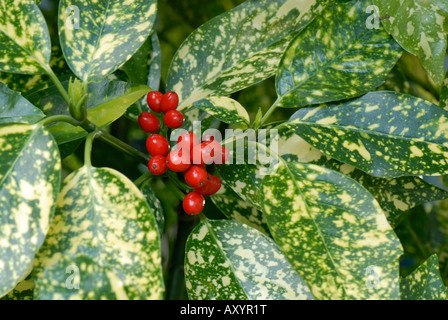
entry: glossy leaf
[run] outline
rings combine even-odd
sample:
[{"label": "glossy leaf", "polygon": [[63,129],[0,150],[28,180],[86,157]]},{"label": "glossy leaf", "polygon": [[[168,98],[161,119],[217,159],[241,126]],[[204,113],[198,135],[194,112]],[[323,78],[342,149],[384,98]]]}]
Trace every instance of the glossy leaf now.
[{"label": "glossy leaf", "polygon": [[440,108],[441,106],[444,110],[448,111],[448,71],[447,73],[441,90],[440,103]]},{"label": "glossy leaf", "polygon": [[[123,175],[113,169],[84,166],[71,174],[65,179],[58,200],[55,215],[45,242],[37,256],[34,280],[36,299],[161,299],[164,290],[162,280],[161,265],[160,240],[153,212],[148,206],[144,197],[134,184]],[[79,290],[73,290],[78,285]],[[75,275],[79,276],[78,282]]]},{"label": "glossy leaf", "polygon": [[345,3],[331,3],[321,15],[292,42],[286,51],[277,74],[276,87],[279,99],[276,103],[277,107],[296,108],[308,105],[341,100],[362,95],[382,84],[402,53],[400,46],[383,30],[371,29],[366,26],[366,8],[369,4],[363,1],[350,1]]},{"label": "glossy leaf", "polygon": [[223,184],[218,192],[210,197],[215,206],[227,217],[232,220],[244,223],[266,234],[269,234],[269,230],[264,217],[261,212],[249,203],[245,201],[229,187],[227,187]]},{"label": "glossy leaf", "polygon": [[399,257],[402,252],[401,244],[388,223],[378,203],[360,184],[340,173],[314,165],[295,163],[280,163],[274,172],[265,177],[260,188],[264,214],[274,239],[296,270],[303,278],[310,288],[315,298],[320,299],[399,299]]},{"label": "glossy leaf", "polygon": [[194,102],[212,95],[224,96],[240,90],[269,77],[275,73],[279,62],[289,42],[317,16],[330,1],[305,0],[298,2],[294,0],[277,0],[265,2],[256,0],[248,0],[242,4],[212,19],[194,31],[182,44],[174,57],[168,73],[167,84],[167,89],[177,92],[180,98],[179,110],[191,106]]},{"label": "glossy leaf", "polygon": [[39,109],[32,105],[29,101],[22,97],[20,93],[9,89],[9,88],[2,84],[0,84],[0,123],[32,123],[36,122],[44,117],[44,115]]},{"label": "glossy leaf", "polygon": [[371,92],[360,98],[336,104],[301,109],[294,114],[286,125],[291,127],[306,141],[329,156],[351,165],[377,177],[398,177],[404,175],[434,175],[448,172],[448,163],[446,159],[448,154],[448,114],[437,106],[418,98],[394,92]]},{"label": "glossy leaf", "polygon": [[185,264],[186,284],[189,298],[195,300],[223,299],[228,300],[297,300],[312,299],[310,291],[301,278],[294,270],[273,241],[260,232],[241,223],[224,220],[204,220],[192,232],[187,240]]},{"label": "glossy leaf", "polygon": [[[148,37],[152,29],[156,14],[156,0],[147,1],[137,0],[132,2],[102,1],[90,2],[83,0],[70,1],[62,0],[59,6],[59,36],[63,52],[69,66],[74,73],[84,81],[98,80],[113,72],[126,62],[135,53]],[[80,18],[76,21],[77,13]]]},{"label": "glossy leaf", "polygon": [[53,214],[59,189],[61,164],[57,146],[53,138],[45,128],[38,124],[32,125],[17,124],[13,125],[0,125],[0,275],[0,297],[10,291],[29,274],[35,254],[41,246],[47,233]]},{"label": "glossy leaf", "polygon": [[448,289],[445,285],[440,275],[437,255],[434,254],[428,258],[428,260],[420,266],[411,274],[401,280],[401,284],[402,300],[448,300]]},{"label": "glossy leaf", "polygon": [[381,21],[384,27],[405,50],[419,57],[424,67],[435,81],[441,85],[444,75],[444,61],[447,48],[448,24],[448,2],[441,0],[427,1],[423,0],[407,1],[401,2],[385,0],[374,0],[372,3],[379,7],[380,17],[389,17]]},{"label": "glossy leaf", "polygon": [[4,296],[0,298],[0,300],[33,300],[33,293],[34,285],[32,280],[30,276],[28,276],[28,277],[17,284],[14,289]]},{"label": "glossy leaf", "polygon": [[233,99],[226,97],[210,97],[194,102],[193,107],[204,111],[221,121],[225,123],[237,125],[249,125],[250,119],[248,114],[244,107],[237,101]]},{"label": "glossy leaf", "polygon": [[47,26],[44,17],[33,0],[0,0],[0,6],[2,9],[0,12],[0,57],[0,71],[25,74],[35,74],[44,73],[48,65],[50,59],[51,45]]},{"label": "glossy leaf", "polygon": [[164,228],[165,221],[162,206],[159,200],[155,195],[154,191],[153,190],[149,184],[146,184],[141,187],[141,190],[146,199],[148,206],[152,211],[156,220],[158,227],[160,236],[161,235],[162,235]]}]

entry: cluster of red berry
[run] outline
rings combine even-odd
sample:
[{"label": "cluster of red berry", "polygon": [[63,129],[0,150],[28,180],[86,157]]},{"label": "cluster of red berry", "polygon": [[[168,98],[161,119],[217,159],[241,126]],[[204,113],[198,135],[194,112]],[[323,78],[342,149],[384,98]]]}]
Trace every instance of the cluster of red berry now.
[{"label": "cluster of red berry", "polygon": [[[204,135],[202,144],[197,137],[192,131],[187,131],[181,134],[178,138],[176,148],[170,151],[170,146],[168,140],[163,136],[156,133],[160,128],[160,123],[158,117],[154,114],[150,112],[144,112],[139,115],[138,121],[141,128],[146,132],[150,133],[146,142],[146,147],[151,157],[148,164],[149,171],[155,175],[162,175],[168,170],[175,172],[184,172],[184,181],[196,191],[188,193],[184,198],[183,203],[184,211],[190,215],[196,215],[203,211],[205,203],[204,196],[209,196],[218,192],[221,187],[221,180],[207,172],[205,166],[211,164],[221,164],[227,162],[230,152],[210,135]],[[170,91],[164,94],[157,91],[151,91],[147,96],[147,103],[151,110],[156,113],[164,112],[163,122],[169,128],[173,129],[180,128],[183,124],[185,120],[183,114],[177,110],[179,99],[177,93]]]}]

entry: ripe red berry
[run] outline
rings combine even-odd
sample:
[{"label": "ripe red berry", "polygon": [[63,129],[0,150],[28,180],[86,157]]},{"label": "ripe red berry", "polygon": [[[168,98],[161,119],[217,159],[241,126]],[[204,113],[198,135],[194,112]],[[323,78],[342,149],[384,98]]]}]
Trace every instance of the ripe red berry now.
[{"label": "ripe red berry", "polygon": [[179,149],[175,149],[168,154],[167,159],[167,165],[169,169],[175,172],[181,172],[185,171],[191,166],[190,157],[189,153]]},{"label": "ripe red berry", "polygon": [[185,212],[190,215],[196,215],[203,211],[205,205],[205,201],[204,197],[200,194],[196,192],[191,192],[184,197],[183,203],[183,207]]},{"label": "ripe red berry", "polygon": [[216,139],[215,138],[212,134],[208,133],[207,133],[203,135],[202,140],[204,142],[208,141],[212,141]]},{"label": "ripe red berry", "polygon": [[159,155],[166,156],[169,152],[169,144],[166,138],[158,134],[150,134],[147,139],[146,142],[146,146],[148,151],[150,155],[154,156]]},{"label": "ripe red berry", "polygon": [[190,156],[191,156],[191,160],[193,164],[203,165],[207,165],[212,163],[213,162],[213,158],[211,155],[210,149],[208,147],[207,149],[208,142],[204,142],[201,144],[199,144],[194,147]]},{"label": "ripe red berry", "polygon": [[207,180],[202,187],[198,188],[195,188],[195,191],[205,196],[210,196],[216,193],[220,190],[222,184],[220,178],[217,177],[210,174],[208,174]]},{"label": "ripe red berry", "polygon": [[149,160],[148,164],[148,168],[151,173],[155,175],[160,175],[164,174],[167,170],[168,169],[165,156],[159,155],[155,155]]},{"label": "ripe red berry", "polygon": [[185,120],[185,119],[182,113],[176,110],[171,110],[167,112],[164,117],[164,122],[168,128],[174,129],[182,126]]},{"label": "ripe red berry", "polygon": [[157,132],[160,128],[160,123],[157,117],[153,114],[149,112],[144,112],[140,114],[138,118],[138,122],[142,130],[146,132],[151,133]]},{"label": "ripe red berry", "polygon": [[203,167],[205,166],[197,165],[192,165],[189,169],[185,171],[184,176],[186,183],[192,187],[193,188],[198,188],[202,186],[206,183],[208,175],[207,170]]},{"label": "ripe red berry", "polygon": [[199,141],[197,136],[191,131],[186,131],[179,136],[177,142],[177,148],[179,149],[183,149],[191,153],[194,147],[199,144]]},{"label": "ripe red berry", "polygon": [[159,113],[161,110],[161,103],[163,95],[161,92],[157,91],[152,91],[148,93],[147,98],[147,103],[151,110],[152,110],[157,113]]},{"label": "ripe red berry", "polygon": [[164,113],[166,113],[171,110],[175,110],[177,108],[179,100],[178,96],[175,92],[171,91],[169,91],[164,94],[161,100],[161,104],[160,105],[161,109],[160,110]]},{"label": "ripe red berry", "polygon": [[214,161],[215,164],[225,164],[228,160],[230,156],[230,153],[228,149],[222,146],[221,151],[219,156],[215,156]]}]

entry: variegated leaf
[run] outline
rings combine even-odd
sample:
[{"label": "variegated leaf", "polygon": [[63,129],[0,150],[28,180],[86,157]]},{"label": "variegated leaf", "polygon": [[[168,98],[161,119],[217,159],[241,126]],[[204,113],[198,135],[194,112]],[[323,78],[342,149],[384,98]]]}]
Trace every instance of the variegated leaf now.
[{"label": "variegated leaf", "polygon": [[55,206],[60,184],[60,174],[61,166],[59,154],[56,143],[50,133],[41,125],[14,124],[16,125],[0,125],[0,280],[0,296],[9,292],[22,280],[29,274],[35,254],[42,245],[48,230]]},{"label": "variegated leaf", "polygon": [[262,233],[244,224],[233,221],[221,220],[204,220],[192,232],[187,241],[186,247],[185,268],[186,286],[189,298],[195,300],[223,299],[228,300],[296,300],[313,299],[309,289],[300,277],[294,270],[273,241]]},{"label": "variegated leaf", "polygon": [[369,3],[362,1],[350,1],[345,3],[331,3],[319,17],[294,40],[286,51],[277,74],[276,88],[279,98],[276,103],[277,107],[296,108],[308,105],[341,100],[362,95],[382,84],[402,53],[402,48],[384,31],[366,27],[366,8]]},{"label": "variegated leaf", "polygon": [[44,115],[39,109],[34,106],[19,93],[10,89],[4,85],[0,83],[0,123],[32,123],[36,122],[44,117]]},{"label": "variegated leaf", "polygon": [[442,276],[443,279],[448,279],[448,200],[446,200],[437,202],[431,210],[429,220],[432,222],[431,227],[431,246],[438,256],[438,259]]},{"label": "variegated leaf", "polygon": [[10,292],[1,298],[0,299],[1,300],[33,300],[33,293],[34,285],[30,275],[28,277],[17,284],[14,289],[10,291]]},{"label": "variegated leaf", "polygon": [[[322,299],[399,299],[399,257],[402,253],[401,244],[388,223],[378,203],[360,184],[340,173],[311,164],[289,163],[280,163],[274,172],[265,177],[260,188],[264,214],[274,239],[296,270],[303,278],[310,288],[315,298]],[[371,277],[377,275],[378,281],[372,285]]]},{"label": "variegated leaf", "polygon": [[243,125],[248,126],[250,121],[249,115],[244,107],[237,101],[233,99],[226,97],[216,97],[216,96],[199,100],[193,103],[193,107],[201,110],[206,112],[221,121],[225,123],[236,125]]},{"label": "variegated leaf", "polygon": [[144,1],[140,0],[126,2],[108,0],[104,1],[68,0],[62,0],[59,5],[59,35],[63,52],[69,66],[74,73],[84,81],[98,80],[113,72],[131,58],[148,37],[152,29],[157,9],[155,0]]},{"label": "variegated leaf", "polygon": [[210,197],[215,206],[228,218],[236,221],[244,223],[266,234],[269,234],[269,230],[264,217],[261,212],[248,202],[242,200],[240,196],[234,192],[231,188],[223,184],[218,192]]},{"label": "variegated leaf", "polygon": [[388,17],[382,20],[382,22],[385,28],[404,49],[413,54],[419,57],[423,65],[430,75],[437,83],[441,84],[444,76],[444,61],[447,48],[448,24],[448,3],[444,0],[425,1],[425,0],[404,1],[374,0],[373,2],[379,9],[379,13],[381,17]]},{"label": "variegated leaf", "polygon": [[194,102],[212,95],[224,96],[240,90],[271,76],[275,73],[279,62],[289,42],[319,14],[330,0],[275,0],[269,1],[247,0],[242,4],[212,19],[191,33],[178,50],[171,64],[167,80],[167,89],[177,92],[180,98],[179,110],[191,106]]},{"label": "variegated leaf", "polygon": [[51,46],[48,30],[44,17],[33,0],[0,0],[0,8],[0,71],[25,74],[35,74],[44,73],[50,60]]},{"label": "variegated leaf", "polygon": [[418,98],[394,92],[382,92],[378,91],[369,93],[357,99],[335,104],[301,109],[295,113],[285,125],[290,127],[306,141],[329,156],[362,170],[377,177],[397,177],[405,175],[431,175],[447,173],[448,169],[448,114],[437,106]]},{"label": "variegated leaf", "polygon": [[401,280],[401,292],[403,300],[448,300],[448,289],[445,285],[440,275],[437,255],[435,254],[431,256],[411,274]]},{"label": "variegated leaf", "polygon": [[396,226],[400,218],[405,212],[414,207],[424,203],[448,198],[448,192],[417,177],[381,178],[374,177],[352,166],[340,162],[326,156],[299,137],[289,128],[283,127],[279,132],[278,154],[288,161],[314,164],[343,173],[361,184],[374,196],[379,203],[392,227]]},{"label": "variegated leaf", "polygon": [[[45,242],[36,258],[34,277],[36,299],[161,299],[164,289],[161,266],[160,240],[154,216],[143,195],[132,182],[122,174],[112,169],[83,166],[65,179],[59,196],[55,215]],[[67,280],[71,274],[80,276],[77,282],[75,277]],[[77,283],[79,289],[73,290]]]},{"label": "variegated leaf", "polygon": [[448,111],[448,71],[447,73],[441,90],[440,101],[440,107],[447,111]]},{"label": "variegated leaf", "polygon": [[150,185],[146,183],[140,188],[142,192],[146,199],[147,203],[149,207],[152,211],[156,220],[158,226],[159,234],[162,235],[164,228],[165,220],[163,211],[162,206],[158,198],[156,197],[154,192]]}]

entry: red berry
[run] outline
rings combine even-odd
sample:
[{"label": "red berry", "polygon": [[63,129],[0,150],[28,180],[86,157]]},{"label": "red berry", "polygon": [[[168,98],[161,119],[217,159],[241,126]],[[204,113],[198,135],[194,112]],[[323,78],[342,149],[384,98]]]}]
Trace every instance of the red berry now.
[{"label": "red berry", "polygon": [[159,155],[166,156],[169,152],[169,144],[166,138],[158,134],[150,134],[147,139],[146,144],[147,149],[150,155],[154,156]]},{"label": "red berry", "polygon": [[220,190],[222,184],[220,178],[217,177],[210,174],[208,174],[207,180],[205,184],[201,187],[199,188],[195,188],[195,191],[205,196],[210,196],[214,194]]},{"label": "red berry", "polygon": [[180,149],[184,149],[186,150],[190,153],[192,153],[194,147],[199,144],[199,141],[197,136],[191,131],[186,131],[179,136],[177,143],[177,148]]},{"label": "red berry", "polygon": [[179,100],[178,96],[175,92],[171,91],[169,91],[163,95],[160,106],[161,108],[160,110],[164,113],[166,113],[171,110],[175,110],[177,108]]},{"label": "red berry", "polygon": [[208,162],[215,162],[216,160],[221,158],[222,152],[222,147],[219,142],[215,140],[211,140],[211,141],[204,142],[205,146],[204,147],[205,151],[202,152],[207,154],[206,159],[212,159]]},{"label": "red berry", "polygon": [[202,140],[203,142],[207,141],[211,141],[215,140],[215,137],[211,134],[207,133],[203,135]]},{"label": "red berry", "polygon": [[191,166],[189,153],[179,149],[175,149],[168,154],[167,159],[167,165],[169,169],[175,172],[181,172],[185,171]]},{"label": "red berry", "polygon": [[163,95],[161,92],[157,91],[152,91],[148,93],[147,98],[147,103],[151,110],[152,110],[157,113],[159,113],[161,109],[161,103]]},{"label": "red berry", "polygon": [[211,155],[210,149],[207,146],[209,142],[204,142],[201,144],[199,144],[194,147],[191,154],[190,153],[192,163],[194,164],[203,165],[207,165],[212,163],[213,162],[213,158]]},{"label": "red berry", "polygon": [[144,112],[140,114],[138,118],[138,122],[141,128],[146,132],[152,133],[157,132],[160,128],[160,123],[157,117],[153,114],[149,112]]},{"label": "red berry", "polygon": [[185,119],[182,113],[176,110],[171,110],[167,112],[164,117],[164,122],[168,128],[174,129],[182,126],[185,120]]},{"label": "red berry", "polygon": [[228,160],[230,156],[230,153],[228,149],[224,147],[221,148],[220,156],[215,156],[214,161],[215,164],[225,164]]},{"label": "red berry", "polygon": [[208,175],[207,171],[203,166],[197,165],[193,165],[185,172],[184,176],[186,183],[192,187],[193,188],[198,188],[205,184],[207,180]]},{"label": "red berry", "polygon": [[183,207],[185,212],[190,215],[196,215],[200,213],[203,209],[205,205],[205,201],[204,197],[200,194],[196,192],[191,192],[184,197],[183,203]]},{"label": "red berry", "polygon": [[148,167],[150,172],[155,175],[160,175],[164,174],[167,170],[168,169],[165,156],[160,155],[156,155],[151,158],[148,163]]}]

